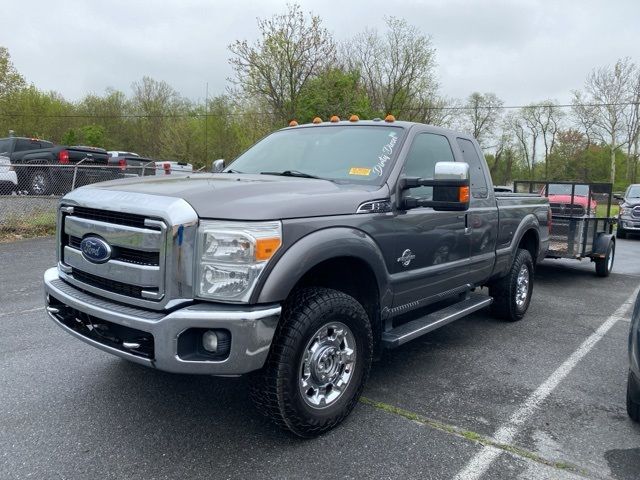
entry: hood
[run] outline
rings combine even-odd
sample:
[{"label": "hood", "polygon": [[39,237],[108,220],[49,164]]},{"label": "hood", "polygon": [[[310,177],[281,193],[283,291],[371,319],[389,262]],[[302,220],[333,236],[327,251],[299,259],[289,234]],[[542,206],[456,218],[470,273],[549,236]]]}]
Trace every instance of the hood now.
[{"label": "hood", "polygon": [[623,203],[622,204],[623,206],[632,207],[639,206],[640,204],[640,198],[636,197],[632,197],[634,198],[625,198]]},{"label": "hood", "polygon": [[218,174],[199,174],[192,176],[161,176],[141,178],[133,178],[95,184],[84,188],[100,189],[183,199],[192,206],[200,218],[238,220],[261,220],[354,214],[361,203],[376,199],[386,198],[390,195],[387,186],[345,185],[335,183],[325,180],[264,175],[236,175],[228,173]]},{"label": "hood", "polygon": [[[549,195],[548,198],[550,203],[555,203],[571,205],[571,195]],[[573,200],[573,204],[582,206],[586,209],[588,205],[588,201],[586,197],[577,195],[574,195]],[[593,209],[597,206],[597,202],[593,199],[591,202],[591,208]]]}]

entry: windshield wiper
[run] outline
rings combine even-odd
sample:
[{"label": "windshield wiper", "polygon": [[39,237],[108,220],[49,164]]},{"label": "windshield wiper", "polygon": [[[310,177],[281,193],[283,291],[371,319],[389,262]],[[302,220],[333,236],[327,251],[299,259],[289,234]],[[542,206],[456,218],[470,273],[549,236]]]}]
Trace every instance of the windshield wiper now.
[{"label": "windshield wiper", "polygon": [[260,172],[260,174],[265,175],[270,175],[285,176],[305,178],[319,179],[328,180],[321,177],[306,173],[296,170],[287,170],[280,172]]},{"label": "windshield wiper", "polygon": [[240,171],[232,169],[226,169],[223,173],[224,173],[240,174],[245,173]]}]

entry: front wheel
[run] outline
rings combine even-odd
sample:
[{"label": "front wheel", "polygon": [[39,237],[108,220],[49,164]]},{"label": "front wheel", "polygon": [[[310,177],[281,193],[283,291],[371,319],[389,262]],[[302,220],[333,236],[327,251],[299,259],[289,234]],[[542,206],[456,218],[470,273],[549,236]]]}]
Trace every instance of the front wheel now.
[{"label": "front wheel", "polygon": [[265,366],[251,376],[251,395],[259,409],[280,426],[302,437],[314,437],[332,429],[348,416],[358,400],[368,375],[372,359],[373,343],[371,326],[367,315],[362,306],[353,298],[341,292],[325,288],[306,288],[298,291],[286,302]]},{"label": "front wheel", "polygon": [[627,389],[626,401],[627,411],[630,418],[637,422],[640,422],[640,384],[633,373],[629,370],[628,376]]},{"label": "front wheel", "polygon": [[501,319],[509,321],[517,321],[523,318],[529,306],[533,289],[533,278],[534,270],[532,257],[529,251],[524,249],[518,249],[516,253],[509,273],[504,277],[495,281],[489,285],[489,295],[494,299],[490,310],[494,316]]},{"label": "front wheel", "polygon": [[601,277],[607,277],[611,273],[613,266],[615,255],[615,242],[610,241],[604,258],[595,260],[596,274]]}]

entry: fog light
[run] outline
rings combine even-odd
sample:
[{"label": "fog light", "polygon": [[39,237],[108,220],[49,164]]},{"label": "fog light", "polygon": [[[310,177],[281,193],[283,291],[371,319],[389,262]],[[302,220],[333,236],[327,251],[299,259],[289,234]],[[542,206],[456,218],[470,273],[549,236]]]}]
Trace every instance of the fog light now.
[{"label": "fog light", "polygon": [[202,336],[202,342],[203,348],[207,351],[212,353],[216,353],[218,349],[218,338],[215,331],[211,330],[207,330]]}]

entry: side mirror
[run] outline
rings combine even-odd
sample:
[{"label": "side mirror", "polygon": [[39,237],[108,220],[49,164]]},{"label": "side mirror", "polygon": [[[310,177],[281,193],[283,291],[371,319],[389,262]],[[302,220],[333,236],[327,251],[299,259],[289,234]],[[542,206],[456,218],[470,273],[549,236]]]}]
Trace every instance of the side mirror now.
[{"label": "side mirror", "polygon": [[438,211],[464,211],[469,208],[470,194],[469,167],[467,163],[459,162],[438,162],[435,166],[433,179],[426,179],[415,177],[404,177],[400,179],[400,189],[404,190],[424,186],[433,186],[433,196],[431,200],[411,197],[403,197],[401,201],[401,208],[408,209],[420,207],[430,207]]},{"label": "side mirror", "polygon": [[219,173],[223,171],[225,167],[225,160],[223,159],[216,159],[212,164],[211,173]]}]

